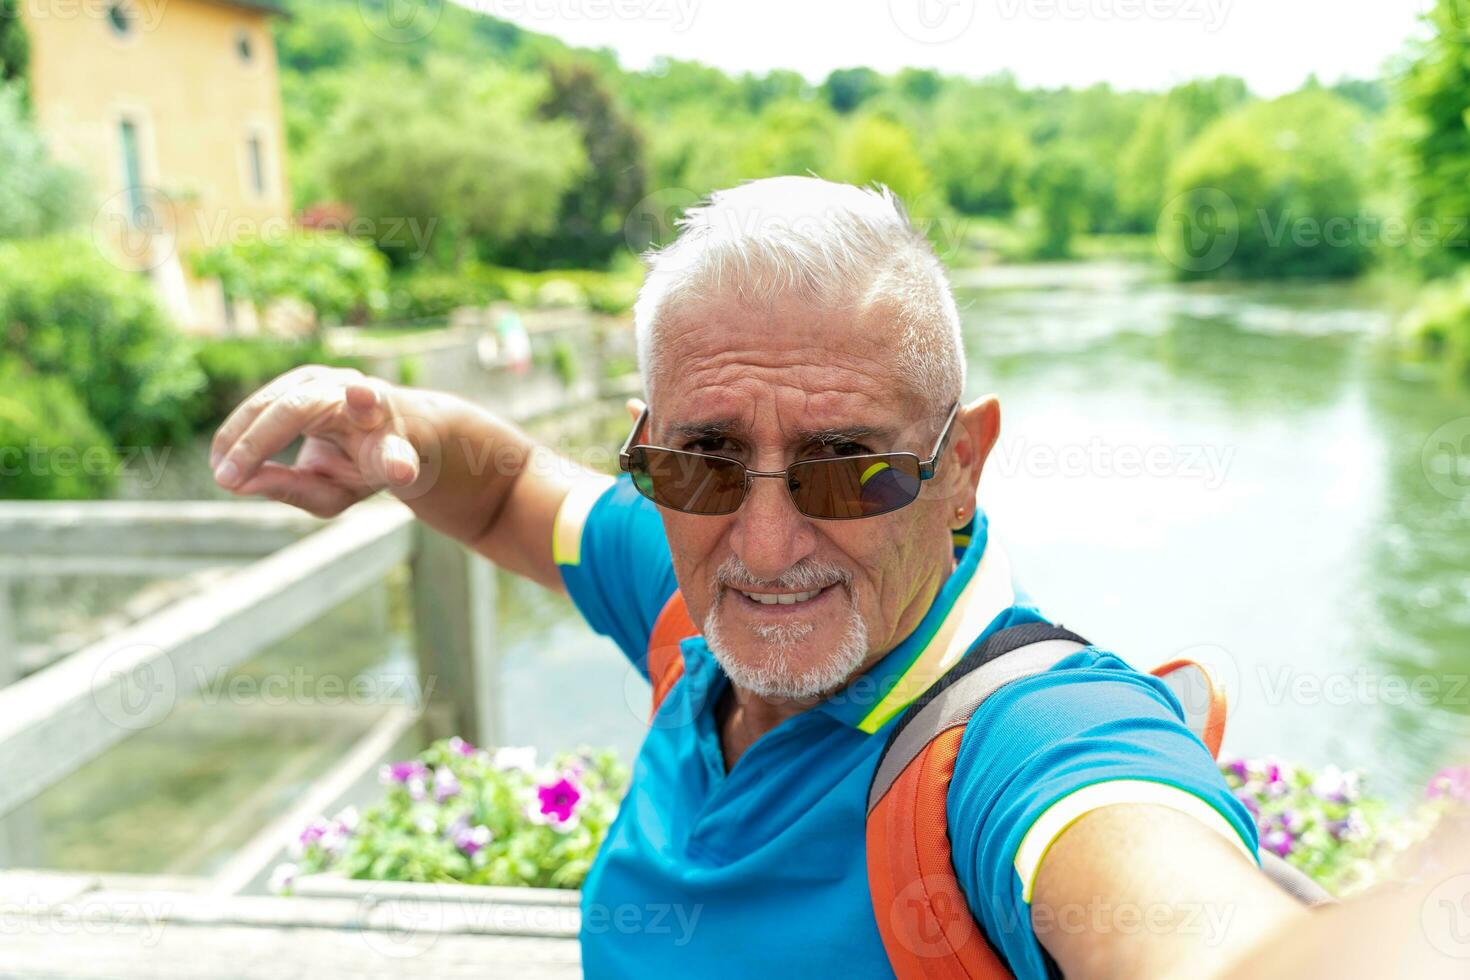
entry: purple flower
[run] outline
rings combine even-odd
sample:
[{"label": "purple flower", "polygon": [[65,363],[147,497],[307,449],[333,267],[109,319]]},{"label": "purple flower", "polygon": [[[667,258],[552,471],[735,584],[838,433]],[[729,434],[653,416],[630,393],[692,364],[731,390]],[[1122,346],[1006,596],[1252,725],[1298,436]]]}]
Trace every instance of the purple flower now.
[{"label": "purple flower", "polygon": [[379,781],[385,785],[398,784],[406,784],[416,777],[421,778],[428,773],[427,767],[421,762],[417,760],[391,763],[382,767],[379,774]]},{"label": "purple flower", "polygon": [[1287,809],[1281,812],[1277,818],[1279,826],[1289,834],[1298,835],[1305,829],[1306,823],[1305,818],[1295,811]]},{"label": "purple flower", "polygon": [[1328,829],[1335,839],[1342,841],[1349,841],[1362,839],[1369,831],[1369,826],[1359,810],[1351,809],[1345,819],[1329,822]]},{"label": "purple flower", "polygon": [[433,787],[435,802],[442,803],[459,794],[461,790],[460,782],[452,771],[447,767],[439,767],[434,770]]},{"label": "purple flower", "polygon": [[449,741],[449,747],[450,751],[458,755],[467,757],[475,754],[477,749],[470,743],[458,736],[454,736]]},{"label": "purple flower", "polygon": [[1226,763],[1225,768],[1227,771],[1235,776],[1243,783],[1247,781],[1249,777],[1249,767],[1246,761],[1240,758],[1236,758]]},{"label": "purple flower", "polygon": [[539,786],[536,791],[539,804],[540,813],[549,818],[556,824],[565,824],[572,820],[575,809],[582,798],[582,792],[571,779],[564,776],[555,782]]},{"label": "purple flower", "polygon": [[1273,829],[1265,834],[1261,839],[1261,846],[1283,858],[1289,855],[1295,846],[1295,838],[1287,831],[1280,829]]},{"label": "purple flower", "polygon": [[491,840],[493,835],[489,828],[483,825],[470,826],[467,816],[460,816],[446,832],[454,845],[468,856],[472,857],[486,846]]},{"label": "purple flower", "polygon": [[428,791],[425,780],[422,775],[416,775],[411,777],[407,780],[406,788],[411,799],[416,802],[422,802],[428,798]]}]

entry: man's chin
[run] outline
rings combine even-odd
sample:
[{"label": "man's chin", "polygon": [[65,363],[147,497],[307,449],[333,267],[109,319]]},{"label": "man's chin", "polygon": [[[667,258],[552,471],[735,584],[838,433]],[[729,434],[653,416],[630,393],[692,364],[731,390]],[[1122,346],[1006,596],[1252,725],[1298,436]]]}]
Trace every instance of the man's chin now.
[{"label": "man's chin", "polygon": [[866,632],[859,620],[834,627],[820,628],[811,622],[774,624],[729,623],[724,616],[715,615],[703,631],[708,646],[736,688],[772,700],[817,701],[841,688],[862,666],[866,656]]}]

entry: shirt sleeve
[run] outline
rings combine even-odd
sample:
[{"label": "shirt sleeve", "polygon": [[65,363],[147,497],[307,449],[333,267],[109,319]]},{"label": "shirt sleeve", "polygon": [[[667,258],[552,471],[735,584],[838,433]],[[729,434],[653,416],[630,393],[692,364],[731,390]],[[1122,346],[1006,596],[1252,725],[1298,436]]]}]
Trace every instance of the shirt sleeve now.
[{"label": "shirt sleeve", "polygon": [[589,481],[574,488],[559,508],[553,535],[553,552],[570,597],[582,616],[594,630],[613,639],[632,663],[646,677],[646,649],[656,618],[677,587],[663,524],[656,506],[638,493],[626,475],[616,480]]},{"label": "shirt sleeve", "polygon": [[1228,788],[1207,748],[1185,725],[1182,707],[1163,682],[1133,669],[1113,654],[1091,648],[1070,656],[1045,673],[1006,685],[982,705],[961,741],[948,800],[948,824],[956,872],[968,902],[993,947],[1019,979],[1048,977],[1046,958],[1031,925],[1031,889],[1045,851],[1066,828],[1091,810],[1118,803],[1148,803],[1170,807],[1195,817],[1258,861],[1256,823]]}]

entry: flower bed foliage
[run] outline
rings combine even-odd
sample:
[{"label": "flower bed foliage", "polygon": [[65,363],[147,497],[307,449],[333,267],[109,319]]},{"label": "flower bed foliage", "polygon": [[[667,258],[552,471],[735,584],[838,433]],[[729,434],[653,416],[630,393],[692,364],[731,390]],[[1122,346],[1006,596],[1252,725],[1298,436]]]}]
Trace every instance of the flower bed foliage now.
[{"label": "flower bed foliage", "polygon": [[1230,788],[1256,819],[1262,851],[1272,851],[1315,879],[1333,894],[1346,895],[1378,881],[1396,856],[1425,837],[1447,808],[1470,803],[1470,768],[1444,769],[1426,787],[1424,803],[1410,814],[1399,813],[1384,801],[1365,794],[1361,775],[1331,765],[1314,772],[1274,758],[1252,759],[1229,757],[1221,759],[1221,769]]},{"label": "flower bed foliage", "polygon": [[[477,749],[457,737],[436,743],[417,758],[385,766],[380,775],[387,797],[361,814],[350,808],[332,819],[319,818],[303,830],[293,849],[292,862],[277,867],[272,884],[277,891],[289,892],[297,875],[328,872],[359,879],[579,888],[612,821],[628,782],[628,772],[611,750],[567,752],[540,766],[532,748]],[[1330,766],[1314,772],[1279,760],[1224,757],[1219,764],[1228,786],[1256,818],[1262,849],[1275,852],[1339,896],[1362,889],[1382,877],[1395,857],[1428,835],[1444,812],[1470,803],[1470,767],[1444,769],[1428,783],[1423,804],[1410,814],[1398,813],[1385,802],[1364,794],[1360,774]]]},{"label": "flower bed foliage", "polygon": [[333,819],[318,819],[303,830],[293,850],[293,862],[277,867],[272,884],[278,890],[288,892],[296,875],[331,872],[358,879],[566,888],[579,888],[618,808],[629,774],[611,750],[559,754],[549,765],[539,765],[533,748],[478,749],[458,737],[437,742],[415,759],[385,766],[379,776],[387,791],[385,798],[360,814],[350,808]]}]

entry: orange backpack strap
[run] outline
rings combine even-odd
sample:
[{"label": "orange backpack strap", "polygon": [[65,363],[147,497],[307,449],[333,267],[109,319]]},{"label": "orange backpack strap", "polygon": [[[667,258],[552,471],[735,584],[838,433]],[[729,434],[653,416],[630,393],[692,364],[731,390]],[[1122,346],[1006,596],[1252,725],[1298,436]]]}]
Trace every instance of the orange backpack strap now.
[{"label": "orange backpack strap", "polygon": [[874,913],[891,965],[900,980],[987,980],[1011,977],[1011,973],[983,936],[955,874],[947,828],[947,795],[964,729],[984,700],[1008,682],[1043,672],[1088,645],[1082,638],[1050,623],[1033,623],[998,631],[969,653],[906,710],[891,732],[870,785],[866,829],[868,874]]},{"label": "orange backpack strap", "polygon": [[698,634],[699,630],[693,624],[680,591],[676,590],[666,603],[656,620],[650,637],[646,660],[649,679],[653,689],[650,723],[666,696],[684,672],[684,662],[681,650],[681,641]]},{"label": "orange backpack strap", "polygon": [[1184,708],[1186,723],[1202,740],[1213,757],[1218,757],[1223,739],[1228,708],[1225,690],[1208,667],[1193,660],[1175,659],[1150,671],[1169,686]]}]

